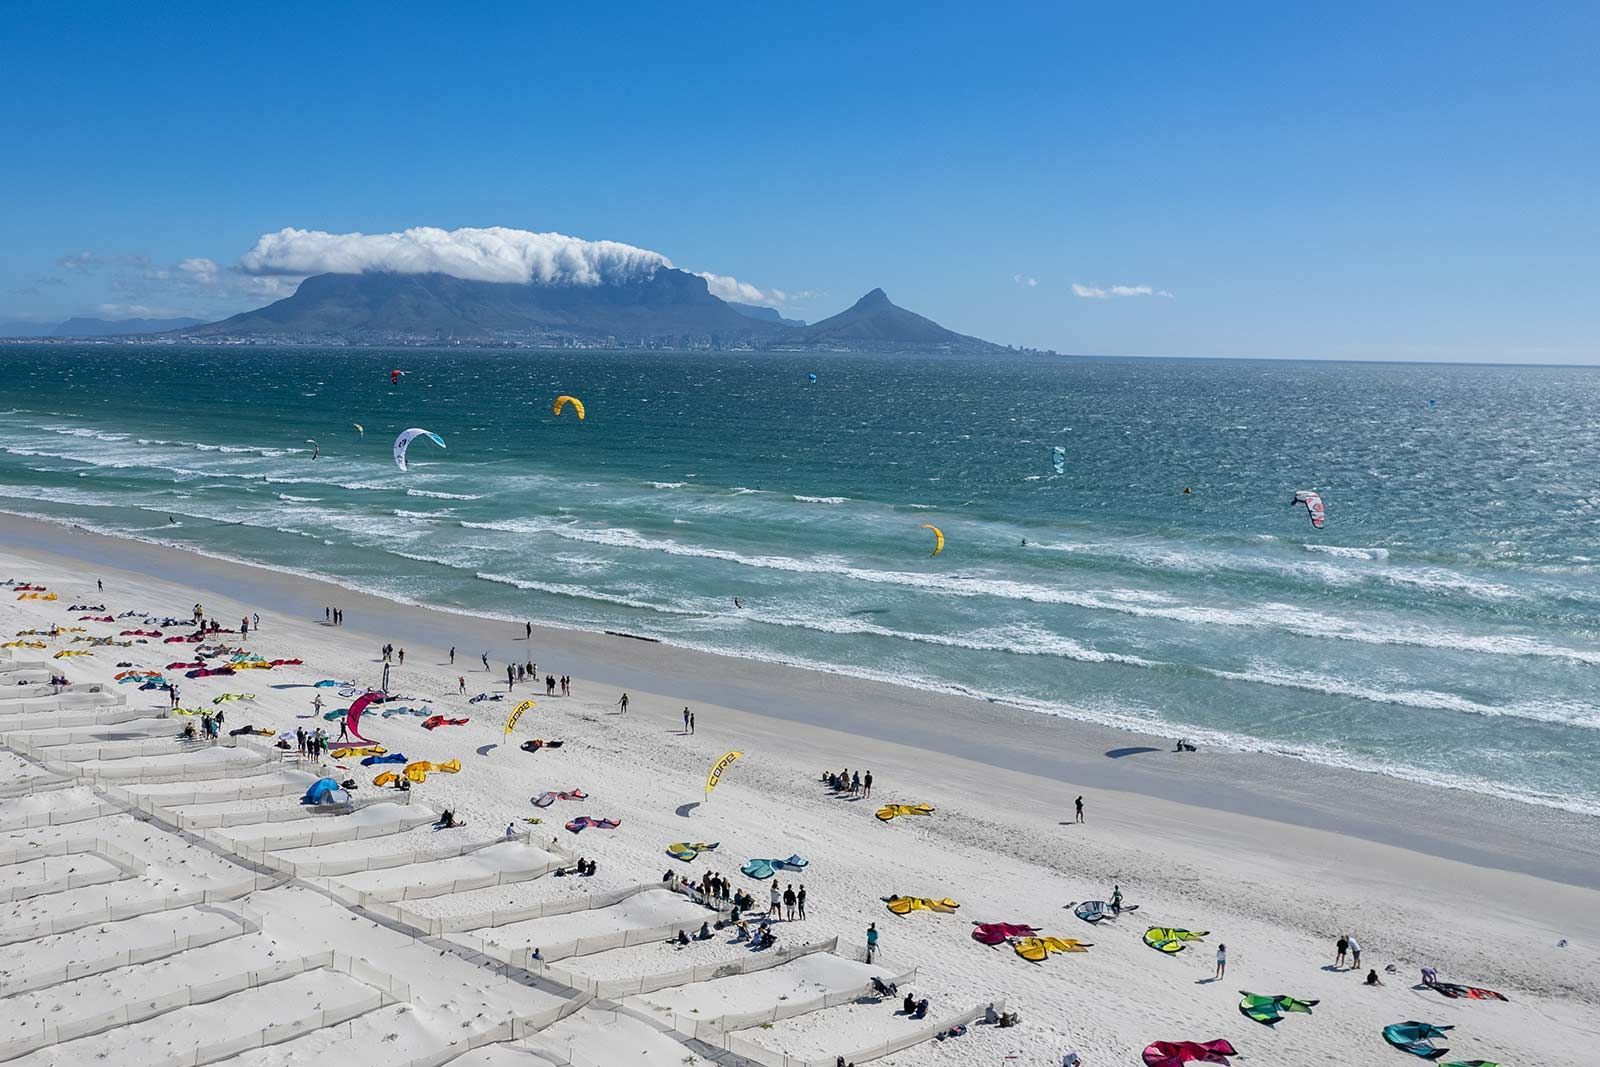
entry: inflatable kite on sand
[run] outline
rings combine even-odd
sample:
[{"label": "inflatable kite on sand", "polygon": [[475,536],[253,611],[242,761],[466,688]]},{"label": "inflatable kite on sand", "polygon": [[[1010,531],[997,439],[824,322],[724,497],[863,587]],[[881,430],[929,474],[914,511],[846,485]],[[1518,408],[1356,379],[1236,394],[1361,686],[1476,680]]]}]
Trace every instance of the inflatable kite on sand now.
[{"label": "inflatable kite on sand", "polygon": [[943,914],[953,913],[961,906],[950,898],[936,899],[897,896],[883,898],[890,912],[899,915],[906,915],[915,910],[927,910]]},{"label": "inflatable kite on sand", "polygon": [[564,824],[568,831],[576,834],[587,828],[606,829],[613,829],[620,826],[620,819],[596,818],[585,816],[580,816]]},{"label": "inflatable kite on sand", "polygon": [[460,761],[456,759],[441,763],[435,763],[428,761],[416,761],[406,765],[403,772],[406,778],[413,783],[423,783],[429,772],[458,773],[460,769]]},{"label": "inflatable kite on sand", "polygon": [[876,817],[880,820],[886,822],[900,816],[930,816],[935,810],[930,804],[893,804],[887,805],[877,810]]},{"label": "inflatable kite on sand", "polygon": [[1228,1065],[1228,1057],[1240,1055],[1224,1038],[1205,1042],[1153,1042],[1143,1050],[1142,1058],[1147,1067],[1180,1067],[1184,1064],[1192,1062],[1210,1063]]},{"label": "inflatable kite on sand", "polygon": [[355,700],[344,714],[345,720],[345,726],[348,733],[359,741],[369,744],[374,744],[372,740],[364,737],[359,730],[359,725],[362,714],[371,703],[383,701],[385,695],[380,692],[368,692]]},{"label": "inflatable kite on sand", "polygon": [[587,799],[587,794],[581,789],[575,787],[569,791],[552,791],[546,792],[537,797],[532,799],[533,806],[546,807],[558,800],[579,801]]},{"label": "inflatable kite on sand", "polygon": [[379,744],[358,746],[344,745],[334,745],[330,750],[331,756],[336,760],[346,760],[355,758],[385,754],[388,750]]},{"label": "inflatable kite on sand", "polygon": [[1434,982],[1429,987],[1450,999],[1463,999],[1508,1001],[1507,997],[1498,992],[1484,988],[1444,982]]},{"label": "inflatable kite on sand", "polygon": [[1385,1026],[1382,1032],[1384,1039],[1395,1048],[1421,1058],[1430,1060],[1439,1059],[1448,1052],[1447,1048],[1433,1046],[1433,1040],[1447,1038],[1446,1032],[1453,1026],[1437,1026],[1424,1022],[1409,1021]]},{"label": "inflatable kite on sand", "polygon": [[1239,1004],[1240,1012],[1255,1021],[1268,1026],[1274,1026],[1281,1021],[1285,1012],[1296,1012],[1310,1014],[1313,1006],[1320,1002],[1316,1000],[1300,1000],[1296,998],[1282,995],[1270,996],[1254,994],[1241,990],[1242,998]]},{"label": "inflatable kite on sand", "polygon": [[1028,937],[1015,941],[1014,946],[1015,953],[1022,958],[1034,962],[1042,962],[1052,953],[1062,953],[1086,952],[1093,945],[1069,938],[1045,937]]},{"label": "inflatable kite on sand", "polygon": [[1119,911],[1114,910],[1108,902],[1095,900],[1079,902],[1074,909],[1074,913],[1079,919],[1092,924],[1098,923],[1104,920],[1114,920],[1121,914],[1138,910],[1139,905],[1123,905]]},{"label": "inflatable kite on sand", "polygon": [[719,842],[708,843],[696,842],[678,842],[667,845],[666,852],[673,858],[686,862],[694,860],[700,852],[718,849]]},{"label": "inflatable kite on sand", "polygon": [[1186,948],[1188,942],[1203,939],[1209,931],[1195,931],[1173,928],[1150,927],[1143,936],[1144,942],[1150,947],[1167,954],[1176,954]]},{"label": "inflatable kite on sand", "polygon": [[1031,926],[1023,924],[999,923],[975,923],[971,936],[976,942],[991,946],[996,946],[1014,938],[1035,937],[1039,935],[1039,931]]},{"label": "inflatable kite on sand", "polygon": [[384,753],[386,754],[370,755],[360,761],[362,766],[371,766],[383,764],[403,764],[407,762],[407,758],[401,753]]},{"label": "inflatable kite on sand", "polygon": [[749,877],[761,880],[772,877],[780,870],[801,870],[809,865],[809,861],[797,855],[791,855],[787,860],[770,859],[751,859],[741,868],[741,872]]},{"label": "inflatable kite on sand", "polygon": [[425,729],[431,731],[441,726],[454,726],[465,725],[469,722],[469,718],[448,718],[442,715],[435,714],[424,719],[421,725]]}]

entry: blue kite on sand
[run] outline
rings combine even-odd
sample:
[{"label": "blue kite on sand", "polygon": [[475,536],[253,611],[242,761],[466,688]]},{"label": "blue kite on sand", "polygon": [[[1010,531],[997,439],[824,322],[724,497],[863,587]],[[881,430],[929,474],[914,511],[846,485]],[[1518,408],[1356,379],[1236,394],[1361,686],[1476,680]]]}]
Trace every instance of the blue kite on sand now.
[{"label": "blue kite on sand", "polygon": [[408,762],[407,757],[397,752],[380,755],[367,756],[359,762],[364,766],[372,766],[380,764],[403,764]]},{"label": "blue kite on sand", "polygon": [[757,879],[772,878],[779,870],[799,870],[808,866],[809,861],[797,855],[792,855],[787,860],[767,859],[751,859],[740,869],[744,875]]}]

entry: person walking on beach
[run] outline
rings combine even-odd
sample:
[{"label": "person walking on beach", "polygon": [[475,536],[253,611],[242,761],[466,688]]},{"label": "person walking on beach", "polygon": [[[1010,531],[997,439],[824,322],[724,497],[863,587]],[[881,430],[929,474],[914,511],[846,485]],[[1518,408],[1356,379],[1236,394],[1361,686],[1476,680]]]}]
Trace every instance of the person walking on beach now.
[{"label": "person walking on beach", "polygon": [[341,725],[338,740],[345,741],[349,739],[348,730],[348,715],[345,719],[341,720]]},{"label": "person walking on beach", "polygon": [[1349,946],[1349,942],[1347,936],[1341,934],[1336,943],[1336,947],[1337,953],[1335,966],[1341,968],[1345,966],[1347,953]]},{"label": "person walking on beach", "polygon": [[481,654],[481,658],[485,672],[490,671],[490,668],[486,651]]},{"label": "person walking on beach", "polygon": [[464,676],[458,676],[458,695],[465,695],[465,681]]},{"label": "person walking on beach", "polygon": [[332,620],[332,608],[325,606],[325,624],[331,624]]},{"label": "person walking on beach", "polygon": [[781,905],[782,901],[782,896],[775,879],[770,890],[770,903],[768,915],[782,919]]},{"label": "person walking on beach", "polygon": [[514,689],[514,684],[515,680],[513,667],[508,664],[506,670],[508,682],[508,691]]},{"label": "person walking on beach", "polygon": [[259,632],[261,625],[259,613],[252,613],[252,623],[254,628]]},{"label": "person walking on beach", "polygon": [[103,593],[103,581],[97,578],[97,590]]},{"label": "person walking on beach", "polygon": [[621,696],[618,702],[618,705],[622,713],[626,714],[629,704],[629,696],[625,691]]},{"label": "person walking on beach", "polygon": [[1216,964],[1215,979],[1220,980],[1225,976],[1227,961],[1227,948],[1225,943],[1221,943],[1218,947],[1216,955]]},{"label": "person walking on beach", "polygon": [[879,939],[879,934],[874,923],[870,923],[866,935],[866,962],[870,964],[874,959],[878,945]]},{"label": "person walking on beach", "polygon": [[320,717],[322,710],[323,704],[320,691],[313,696],[312,704],[314,716]]},{"label": "person walking on beach", "polygon": [[695,732],[696,726],[696,718],[695,713],[691,712],[689,719],[689,731],[692,736]]},{"label": "person walking on beach", "polygon": [[400,665],[403,665],[405,657],[405,651],[402,647],[398,651],[398,661]]},{"label": "person walking on beach", "polygon": [[1119,885],[1114,885],[1113,892],[1111,899],[1111,908],[1113,916],[1119,916],[1122,909],[1122,896]]},{"label": "person walking on beach", "polygon": [[783,897],[787,920],[794,921],[796,917],[795,910],[797,897],[792,883],[785,890]]},{"label": "person walking on beach", "polygon": [[806,893],[803,883],[798,889],[796,896],[796,901],[798,914],[798,918],[803,921],[806,917],[805,913]]},{"label": "person walking on beach", "polygon": [[1075,801],[1075,822],[1080,824],[1085,822],[1084,813],[1084,798],[1080,794]]},{"label": "person walking on beach", "polygon": [[296,742],[298,754],[303,757],[305,754],[305,733],[303,728],[297,726],[296,733]]},{"label": "person walking on beach", "polygon": [[241,623],[241,639],[247,638],[249,633],[250,623],[248,616],[242,618]]}]

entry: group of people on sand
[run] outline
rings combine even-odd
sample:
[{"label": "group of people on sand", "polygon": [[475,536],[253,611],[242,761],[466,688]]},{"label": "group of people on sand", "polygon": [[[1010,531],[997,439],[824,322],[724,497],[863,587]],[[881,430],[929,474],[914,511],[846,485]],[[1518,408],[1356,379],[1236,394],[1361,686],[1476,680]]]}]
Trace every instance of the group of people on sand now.
[{"label": "group of people on sand", "polygon": [[[1361,965],[1362,947],[1353,934],[1340,934],[1335,946],[1336,950],[1335,969],[1359,970]],[[1376,969],[1370,969],[1363,983],[1368,986],[1380,986],[1384,984],[1378,976]],[[1390,971],[1394,969],[1391,964]]]},{"label": "group of people on sand", "polygon": [[325,624],[334,625],[342,625],[344,618],[342,609],[334,607],[325,607]]},{"label": "group of people on sand", "polygon": [[847,768],[839,772],[825,771],[821,779],[834,793],[853,797],[870,798],[873,785],[873,776],[870,770],[863,775],[860,771],[852,772]]},{"label": "group of people on sand", "polygon": [[323,728],[318,727],[311,731],[307,731],[302,727],[296,727],[297,750],[302,757],[318,761],[327,748],[328,742],[327,736]]}]

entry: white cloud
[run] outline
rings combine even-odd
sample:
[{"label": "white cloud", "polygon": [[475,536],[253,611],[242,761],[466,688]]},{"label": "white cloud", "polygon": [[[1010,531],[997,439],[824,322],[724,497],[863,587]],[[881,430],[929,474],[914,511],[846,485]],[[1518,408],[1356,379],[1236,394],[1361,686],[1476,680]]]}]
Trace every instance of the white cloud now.
[{"label": "white cloud", "polygon": [[501,227],[448,230],[418,226],[395,234],[337,234],[288,228],[262,236],[239,262],[245,274],[306,276],[323,273],[393,272],[398,273],[442,273],[463,279],[500,282],[532,282],[592,285],[633,280],[673,264],[662,254],[612,241],[589,241],[556,233],[538,233]]},{"label": "white cloud", "polygon": [[696,272],[698,276],[706,280],[710,292],[722,300],[757,305],[781,305],[788,302],[788,296],[783,290],[763,290],[755,286],[732,277],[705,272]]},{"label": "white cloud", "polygon": [[1013,275],[1013,279],[1016,284],[1025,286],[1031,288],[1036,287],[1038,283],[1036,278],[1019,273]]},{"label": "white cloud", "polygon": [[154,307],[138,303],[103,303],[96,306],[96,312],[101,316],[113,319],[136,318],[169,318],[178,316],[182,313],[168,307]]},{"label": "white cloud", "polygon": [[1126,297],[1155,296],[1171,298],[1172,294],[1168,291],[1157,289],[1147,285],[1115,285],[1107,287],[1091,286],[1072,282],[1072,290],[1077,297],[1089,299],[1105,299]]},{"label": "white cloud", "polygon": [[222,269],[219,264],[209,258],[199,257],[191,257],[180,261],[177,265],[176,269],[194,280],[203,284],[210,284],[215,282]]}]

